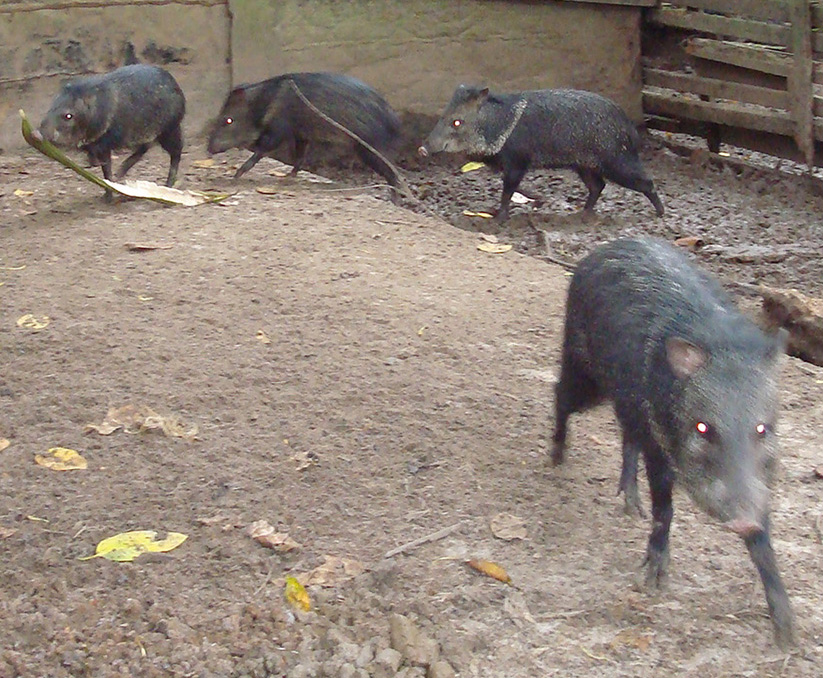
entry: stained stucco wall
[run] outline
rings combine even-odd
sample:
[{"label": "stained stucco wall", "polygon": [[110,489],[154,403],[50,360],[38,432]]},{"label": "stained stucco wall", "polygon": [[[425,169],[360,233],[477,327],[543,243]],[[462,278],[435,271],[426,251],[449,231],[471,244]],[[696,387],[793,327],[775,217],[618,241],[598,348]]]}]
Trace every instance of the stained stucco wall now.
[{"label": "stained stucco wall", "polygon": [[183,129],[188,137],[199,132],[228,88],[231,80],[229,35],[230,23],[226,0],[26,0],[0,3],[0,148],[19,148],[26,145],[21,136],[18,109],[22,108],[36,125],[64,80],[72,76],[105,72],[123,64],[124,44],[132,42],[139,60],[164,66],[176,77],[186,95],[188,109]]},{"label": "stained stucco wall", "polygon": [[641,120],[639,55],[640,8],[572,2],[517,2],[496,0],[284,0],[275,3],[252,0],[229,0],[234,16],[232,42],[235,83],[259,80],[285,71],[326,70],[347,72],[372,84],[399,110],[433,114],[442,108],[459,82],[483,84],[502,91],[567,86],[593,90],[615,98],[635,120]]},{"label": "stained stucco wall", "polygon": [[187,97],[186,135],[191,140],[217,111],[230,85],[263,79],[282,72],[305,70],[332,70],[356,75],[376,87],[398,111],[437,116],[459,82],[482,84],[501,91],[567,86],[594,90],[616,99],[636,121],[641,119],[641,88],[639,62],[640,10],[634,7],[574,2],[487,0],[10,0],[0,3],[0,148],[23,148],[17,110],[23,107],[36,124],[65,78],[74,75],[104,72],[122,64],[124,44],[132,42],[141,61],[164,65],[177,77]]}]

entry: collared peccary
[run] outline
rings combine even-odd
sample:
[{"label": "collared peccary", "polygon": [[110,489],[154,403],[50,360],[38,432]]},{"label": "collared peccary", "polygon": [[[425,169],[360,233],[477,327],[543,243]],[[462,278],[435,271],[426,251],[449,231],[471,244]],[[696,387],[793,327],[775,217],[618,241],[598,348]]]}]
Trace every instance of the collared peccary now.
[{"label": "collared peccary", "polygon": [[[286,159],[292,166],[293,176],[302,168],[308,145],[321,142],[346,145],[371,169],[385,178],[395,190],[399,185],[399,179],[393,168],[367,147],[349,138],[309,107],[300,97],[300,93],[320,112],[367,143],[382,154],[391,150],[399,136],[400,121],[387,102],[369,85],[353,77],[342,74],[320,72],[316,73],[287,73],[261,82],[240,85],[232,90],[225,101],[209,139],[208,149],[210,153],[218,153],[233,148],[244,148],[254,153],[236,172],[234,178],[239,178],[265,156],[273,156],[282,144],[288,144]],[[396,189],[391,196],[396,200]]]},{"label": "collared peccary", "polygon": [[[111,151],[118,149],[127,149],[133,152],[123,163],[116,176],[121,179],[136,162],[140,160],[155,141],[170,155],[170,165],[166,186],[172,186],[176,178],[183,146],[181,124],[185,111],[185,99],[182,91],[172,75],[163,69],[152,65],[135,64],[125,66],[105,74],[79,78],[64,84],[41,123],[40,132],[44,138],[61,147],[72,148],[78,147],[87,153],[91,164],[101,166],[105,179],[111,180]],[[106,196],[110,200],[111,192],[107,190]]]},{"label": "collared peccary", "polygon": [[605,185],[604,178],[646,195],[660,217],[664,214],[664,208],[638,156],[639,137],[637,131],[622,109],[613,101],[591,92],[568,89],[553,89],[496,94],[487,89],[460,85],[426,141],[418,150],[424,156],[439,152],[465,152],[471,160],[481,161],[503,173],[503,193],[496,220],[507,220],[511,198],[529,168],[563,168],[575,170],[589,191],[585,209],[592,210]]},{"label": "collared peccary", "polygon": [[665,575],[668,563],[673,484],[676,477],[699,506],[742,537],[761,578],[777,640],[782,646],[792,642],[793,620],[789,600],[779,574],[769,536],[769,489],[776,457],[775,431],[778,367],[785,344],[785,331],[771,337],[743,316],[715,280],[692,265],[685,255],[669,244],[651,239],[620,239],[595,250],[578,264],[569,286],[560,376],[556,389],[556,422],[552,462],[563,463],[568,417],[606,399],[611,399],[623,433],[624,480],[642,452],[651,493],[653,524],[647,547],[646,585],[657,586]]}]

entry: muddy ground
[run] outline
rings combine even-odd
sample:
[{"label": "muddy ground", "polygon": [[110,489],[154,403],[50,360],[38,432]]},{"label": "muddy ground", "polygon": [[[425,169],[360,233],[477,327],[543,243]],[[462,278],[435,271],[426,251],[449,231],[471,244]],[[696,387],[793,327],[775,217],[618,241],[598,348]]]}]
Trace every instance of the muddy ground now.
[{"label": "muddy ground", "polygon": [[[643,196],[609,185],[593,218],[579,214],[584,187],[571,174],[539,172],[527,177],[522,190],[544,202],[539,208],[517,208],[498,238],[516,247],[505,255],[480,252],[478,230],[495,231],[494,225],[461,214],[496,206],[501,180],[483,171],[460,175],[457,158],[426,165],[407,155],[401,162],[424,205],[393,206],[381,181],[365,172],[330,168],[337,185],[274,177],[275,163],[265,160],[236,183],[229,175],[244,153],[221,155],[213,167],[196,167],[206,154],[195,145],[184,155],[182,187],[237,190],[225,204],[183,209],[138,202],[106,205],[96,188],[35,153],[0,156],[0,438],[10,443],[0,454],[0,677],[155,676],[241,677],[496,676],[820,676],[823,665],[823,482],[813,472],[823,464],[823,369],[787,357],[782,381],[781,474],[773,499],[773,541],[797,617],[798,646],[787,654],[774,645],[760,584],[741,542],[676,494],[669,588],[655,597],[637,587],[649,522],[626,516],[617,495],[620,439],[608,406],[573,418],[568,464],[555,470],[546,463],[567,271],[532,254],[577,259],[599,242],[624,234],[701,237],[707,246],[697,260],[729,282],[765,282],[821,296],[821,199],[815,184],[789,170],[717,168],[699,152],[685,159],[652,141],[644,154],[669,212],[659,220]],[[127,563],[80,559],[111,534],[144,529],[188,534],[180,548]],[[103,435],[85,428],[125,405],[149,409],[177,426]],[[34,462],[55,445],[81,451],[88,469],[56,472]],[[311,612],[296,610],[284,599],[284,578],[313,573]],[[250,537],[247,526],[261,519],[299,544],[288,551],[266,548]],[[162,179],[166,162],[157,149],[132,171],[136,178]],[[504,566],[513,584],[504,584],[466,567],[473,557]],[[499,513],[517,517],[513,534],[497,526]],[[393,549],[428,535],[430,540],[387,557]],[[26,313],[46,327],[17,326]],[[768,246],[747,255],[726,247]]]}]

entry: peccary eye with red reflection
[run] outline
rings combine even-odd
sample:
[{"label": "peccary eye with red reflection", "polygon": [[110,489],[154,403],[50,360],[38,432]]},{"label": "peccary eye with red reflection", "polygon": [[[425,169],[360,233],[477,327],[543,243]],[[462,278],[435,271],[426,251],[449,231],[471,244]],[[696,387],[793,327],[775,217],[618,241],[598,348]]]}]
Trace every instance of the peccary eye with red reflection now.
[{"label": "peccary eye with red reflection", "polygon": [[71,113],[65,113],[64,115],[64,119],[67,120],[72,120],[73,118],[73,114]]},{"label": "peccary eye with red reflection", "polygon": [[710,429],[708,425],[704,422],[700,421],[695,426],[696,430],[701,436],[706,437],[708,436]]},{"label": "peccary eye with red reflection", "polygon": [[769,432],[769,425],[762,423],[756,424],[755,430],[758,436],[762,438]]},{"label": "peccary eye with red reflection", "polygon": [[233,118],[229,117],[226,117],[224,121],[226,125],[230,125],[234,123]]},{"label": "peccary eye with red reflection", "polygon": [[452,124],[454,128],[459,128],[463,123],[463,121],[459,119],[455,119]]}]

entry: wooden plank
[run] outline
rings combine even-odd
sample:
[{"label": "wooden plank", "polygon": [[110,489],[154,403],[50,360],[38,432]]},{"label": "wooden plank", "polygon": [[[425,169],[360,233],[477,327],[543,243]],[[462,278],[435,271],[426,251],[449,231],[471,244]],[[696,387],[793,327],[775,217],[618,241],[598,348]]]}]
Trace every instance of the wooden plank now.
[{"label": "wooden plank", "polygon": [[794,138],[810,170],[813,166],[814,152],[813,107],[813,73],[811,13],[808,0],[795,0],[792,4],[792,34],[791,45],[794,64],[788,78],[787,87],[792,115],[795,125]]},{"label": "wooden plank", "polygon": [[762,109],[756,110],[737,104],[705,101],[652,92],[643,89],[643,109],[648,113],[664,115],[677,118],[684,118],[774,133],[786,136],[792,136],[795,128],[794,122],[789,113],[770,109]]},{"label": "wooden plank", "polygon": [[787,23],[789,19],[789,2],[785,0],[674,0],[668,3],[680,7],[687,7],[718,12],[728,15],[736,15],[764,21],[773,21]]},{"label": "wooden plank", "polygon": [[767,49],[761,46],[730,42],[712,39],[692,37],[687,40],[684,48],[686,53],[699,58],[716,61],[775,75],[786,77],[790,72],[792,65],[791,57],[783,52]]},{"label": "wooden plank", "polygon": [[564,0],[567,2],[572,2],[586,4],[598,4],[619,5],[645,7],[652,7],[658,5],[658,0]]},{"label": "wooden plank", "polygon": [[5,0],[0,5],[0,14],[8,14],[22,12],[30,12],[48,10],[97,9],[113,6],[119,6],[123,7],[130,6],[152,5],[156,6],[165,5],[193,5],[206,6],[227,5],[229,0]]},{"label": "wooden plank", "polygon": [[648,20],[661,25],[699,31],[782,46],[786,46],[790,39],[790,28],[784,25],[753,21],[741,18],[730,18],[697,11],[692,12],[681,9],[664,7],[650,11],[648,15]]},{"label": "wooden plank", "polygon": [[770,107],[788,109],[789,98],[786,91],[710,78],[646,67],[643,71],[643,84],[722,99]]}]

